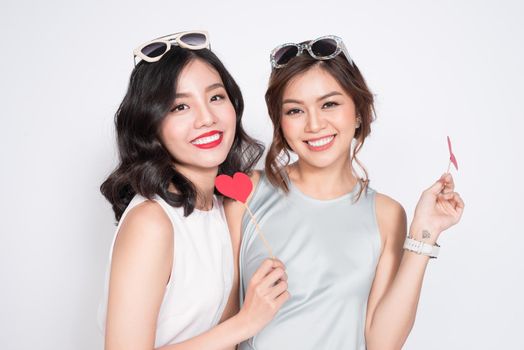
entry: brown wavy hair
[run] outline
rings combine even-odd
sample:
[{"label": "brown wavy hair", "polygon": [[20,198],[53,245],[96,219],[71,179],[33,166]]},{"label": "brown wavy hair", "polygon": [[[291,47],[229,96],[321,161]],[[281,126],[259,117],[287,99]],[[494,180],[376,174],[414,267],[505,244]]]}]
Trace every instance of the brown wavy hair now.
[{"label": "brown wavy hair", "polygon": [[[371,124],[376,118],[374,103],[374,98],[357,66],[348,62],[343,53],[330,60],[318,60],[305,53],[291,59],[287,65],[281,68],[273,69],[270,76],[268,88],[265,95],[268,112],[274,127],[273,138],[265,162],[265,173],[271,183],[287,193],[289,189],[284,171],[290,160],[290,154],[292,150],[285,140],[281,126],[283,94],[290,81],[313,67],[318,66],[334,77],[348,95],[353,99],[357,114],[362,120],[359,128],[355,130],[356,145],[351,155],[351,168],[361,185],[360,190],[356,198],[357,201],[369,185],[368,172],[356,156],[363,146],[365,138],[371,133]],[[353,166],[354,161],[363,172],[363,177],[359,176]]]}]

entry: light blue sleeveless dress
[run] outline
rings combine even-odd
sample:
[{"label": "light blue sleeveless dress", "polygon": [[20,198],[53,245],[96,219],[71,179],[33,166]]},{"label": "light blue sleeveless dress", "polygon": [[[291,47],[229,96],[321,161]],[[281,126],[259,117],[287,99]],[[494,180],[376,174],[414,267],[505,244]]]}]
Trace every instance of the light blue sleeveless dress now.
[{"label": "light blue sleeveless dress", "polygon": [[[270,324],[254,337],[240,344],[240,350],[263,350],[298,349],[302,350],[337,349],[349,349],[362,350],[366,348],[364,334],[367,302],[380,253],[380,237],[375,211],[375,191],[368,187],[357,202],[352,201],[361,187],[357,184],[351,192],[331,200],[317,200],[304,194],[288,180],[290,191],[288,195],[271,185],[263,173],[248,205],[253,212],[276,257],[284,262],[288,276],[288,287],[291,297],[279,311]],[[242,241],[240,251],[240,299],[242,304],[249,281],[264,259],[268,258],[268,251],[259,237],[248,213],[242,219]]]}]

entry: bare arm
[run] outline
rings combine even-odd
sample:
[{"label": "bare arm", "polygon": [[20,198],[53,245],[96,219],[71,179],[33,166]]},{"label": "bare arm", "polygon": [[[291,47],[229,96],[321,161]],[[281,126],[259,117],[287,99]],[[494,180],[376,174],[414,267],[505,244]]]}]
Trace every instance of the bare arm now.
[{"label": "bare arm", "polygon": [[[376,201],[377,215],[383,243],[382,252],[377,268],[375,277],[368,301],[366,325],[366,343],[369,350],[382,349],[401,349],[413,327],[424,276],[429,257],[401,250],[406,236],[406,217],[405,212],[401,205],[388,197],[377,194]],[[415,216],[410,227],[410,233],[415,239],[422,240],[421,234],[422,230],[427,230],[433,234],[426,242],[433,245],[442,231],[455,224],[460,220],[464,204],[458,195],[454,191],[454,186],[451,176],[443,177],[423,193],[415,211]]]},{"label": "bare arm", "polygon": [[183,342],[158,348],[162,350],[208,350],[233,348],[237,344],[253,336],[274,317],[275,314],[285,302],[288,298],[287,291],[287,283],[280,280],[287,280],[285,272],[281,267],[277,267],[273,260],[267,259],[255,273],[250,283],[244,306],[236,315],[202,334]]},{"label": "bare arm", "polygon": [[[156,322],[166,286],[169,280],[173,258],[173,230],[169,219],[157,203],[148,201],[132,209],[122,223],[113,252],[110,282],[105,347],[109,350],[131,349],[144,350],[153,350],[156,331]],[[201,349],[227,349],[252,336],[271,319],[287,298],[285,291],[287,287],[285,271],[278,262],[266,260],[256,272],[250,284],[245,304],[242,310],[208,331],[180,343],[162,347],[163,350]],[[229,304],[224,318],[234,314],[234,304]]]},{"label": "bare arm", "polygon": [[173,240],[172,225],[160,206],[155,202],[147,201],[132,209],[124,220],[117,237],[113,251],[109,288],[108,307],[106,325],[105,348],[109,350],[120,349],[152,349],[155,338],[156,322],[166,285],[169,279],[173,258]]}]

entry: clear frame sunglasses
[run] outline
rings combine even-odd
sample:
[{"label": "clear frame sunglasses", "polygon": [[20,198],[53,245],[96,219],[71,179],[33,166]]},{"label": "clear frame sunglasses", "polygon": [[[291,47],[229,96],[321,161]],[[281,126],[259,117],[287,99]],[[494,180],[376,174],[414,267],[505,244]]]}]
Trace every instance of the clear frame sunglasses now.
[{"label": "clear frame sunglasses", "polygon": [[172,45],[174,45],[191,50],[210,49],[209,35],[207,31],[185,31],[183,32],[175,33],[152,40],[145,43],[136,48],[133,52],[135,65],[137,64],[136,57],[147,62],[157,62],[170,50]]},{"label": "clear frame sunglasses", "polygon": [[287,43],[280,45],[273,49],[270,55],[270,59],[273,70],[274,69],[282,68],[294,57],[301,55],[305,49],[310,55],[310,56],[318,60],[328,60],[334,58],[342,52],[351,65],[355,65],[350,57],[346,47],[340,37],[332,35],[326,35],[313,40],[303,42],[298,44],[294,43]]}]

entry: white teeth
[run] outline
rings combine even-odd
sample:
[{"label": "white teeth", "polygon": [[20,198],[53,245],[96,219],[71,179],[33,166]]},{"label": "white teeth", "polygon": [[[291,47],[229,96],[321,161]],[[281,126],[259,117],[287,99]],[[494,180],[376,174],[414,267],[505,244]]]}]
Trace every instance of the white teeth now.
[{"label": "white teeth", "polygon": [[307,141],[308,144],[314,147],[320,147],[325,145],[329,143],[333,140],[334,136],[332,135],[318,140],[312,141]]},{"label": "white teeth", "polygon": [[207,144],[215,141],[219,139],[220,138],[220,134],[218,133],[214,134],[214,135],[197,139],[191,142],[192,144],[199,145]]}]

